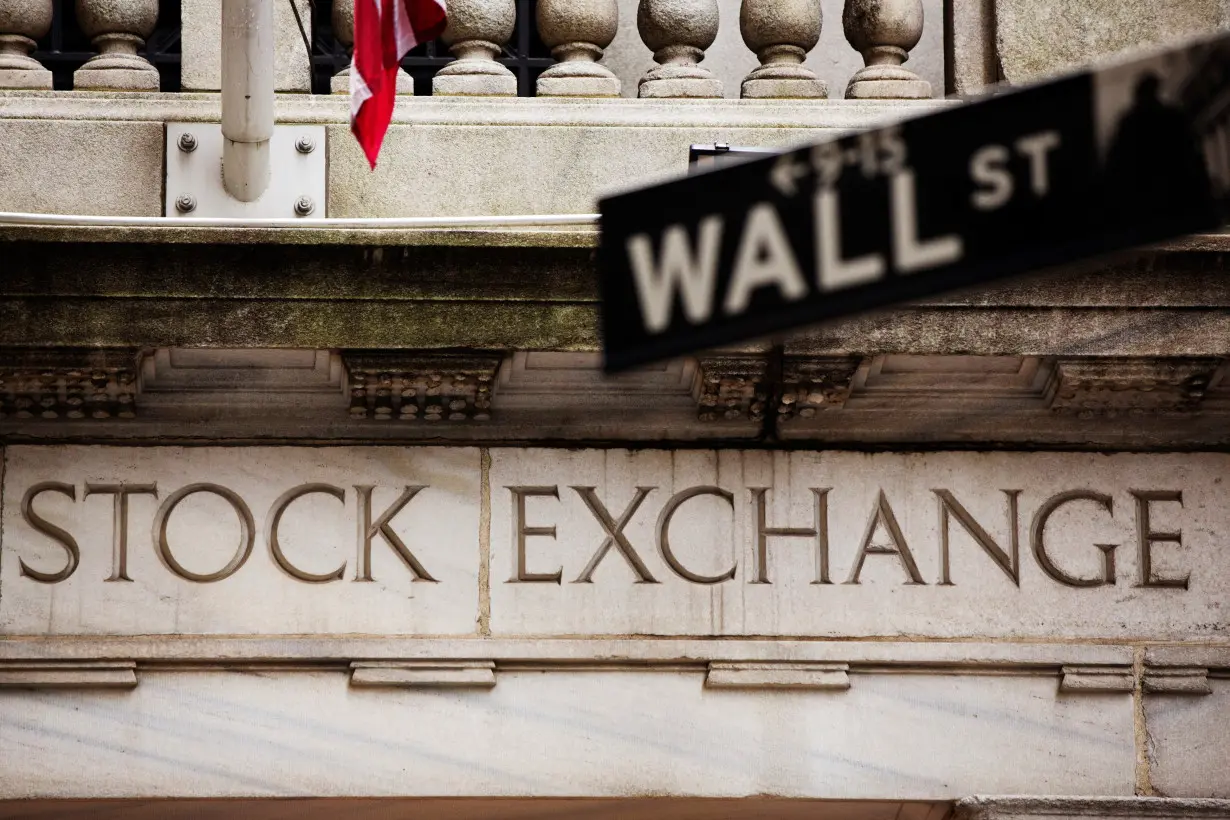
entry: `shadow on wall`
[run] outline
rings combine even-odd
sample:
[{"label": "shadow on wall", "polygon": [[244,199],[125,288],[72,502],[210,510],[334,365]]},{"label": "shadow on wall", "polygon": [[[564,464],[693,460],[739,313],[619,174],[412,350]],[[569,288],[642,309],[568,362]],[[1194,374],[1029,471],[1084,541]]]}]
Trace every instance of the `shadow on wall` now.
[{"label": "shadow on wall", "polygon": [[[846,41],[842,27],[843,0],[822,0],[824,23],[820,43],[810,54],[806,63],[828,85],[830,98],[841,98],[852,75],[863,66],[863,59]],[[738,97],[741,83],[745,75],[760,63],[743,42],[739,25],[740,0],[718,0],[721,18],[718,37],[702,64],[722,80],[726,97]],[[651,52],[640,39],[636,19],[638,0],[619,0],[620,18],[619,33],[602,60],[622,79],[624,96],[636,97],[638,80],[655,65]],[[932,84],[933,96],[942,97],[944,86],[943,29],[943,0],[923,0],[925,23],[921,42],[912,52],[905,66]]]}]

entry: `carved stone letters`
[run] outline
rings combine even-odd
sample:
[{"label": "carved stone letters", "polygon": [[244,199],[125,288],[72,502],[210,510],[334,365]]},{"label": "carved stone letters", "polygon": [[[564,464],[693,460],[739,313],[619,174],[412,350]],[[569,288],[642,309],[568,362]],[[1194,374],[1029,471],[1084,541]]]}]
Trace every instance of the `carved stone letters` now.
[{"label": "carved stone letters", "polygon": [[[185,486],[168,495],[154,514],[151,543],[162,564],[174,575],[194,583],[211,583],[224,580],[237,572],[249,559],[255,543],[255,519],[246,501],[236,491],[216,483],[201,482]],[[229,561],[216,572],[200,573],[187,569],[174,554],[168,535],[169,522],[177,506],[189,496],[204,492],[220,497],[233,509],[240,526],[239,544]],[[437,582],[391,526],[392,519],[427,487],[407,485],[398,498],[373,522],[371,504],[373,486],[355,486],[358,508],[358,557],[355,581],[373,582],[371,566],[372,540],[380,536],[412,573],[414,581]],[[33,509],[35,500],[44,493],[55,492],[77,501],[76,488],[72,484],[50,481],[33,484],[22,496],[21,517],[32,529],[60,545],[67,554],[66,564],[57,571],[39,570],[19,558],[20,574],[44,585],[58,583],[71,577],[80,563],[80,548],[75,538],[65,528],[50,522]],[[324,483],[307,483],[292,488],[277,498],[266,517],[265,536],[273,562],[288,576],[302,582],[317,584],[343,579],[347,563],[328,573],[310,573],[296,566],[285,553],[279,538],[279,527],[286,509],[296,500],[314,494],[330,495],[345,504],[346,490]],[[105,494],[114,496],[112,573],[105,581],[133,581],[128,572],[129,536],[129,497],[135,495],[158,496],[157,484],[85,483],[83,497]]]},{"label": "carved stone letters", "polygon": [[[634,584],[662,584],[649,560],[652,545],[671,575],[693,585],[717,585],[737,580],[740,551],[751,560],[747,584],[773,586],[769,539],[807,539],[811,556],[810,585],[832,585],[833,559],[850,568],[843,586],[860,586],[869,556],[894,556],[906,585],[958,586],[961,567],[955,568],[951,557],[957,522],[966,542],[981,550],[1014,587],[1022,587],[1021,534],[1022,489],[988,490],[981,499],[964,489],[960,499],[950,488],[934,487],[906,499],[895,494],[898,504],[915,504],[928,493],[935,500],[928,530],[930,543],[923,543],[916,529],[911,537],[882,487],[867,506],[830,503],[837,486],[809,487],[811,518],[808,526],[770,526],[770,502],[783,490],[767,486],[746,486],[737,492],[719,485],[698,484],[667,494],[660,486],[636,485],[630,499],[612,508],[596,486],[556,485],[506,486],[513,571],[508,583],[561,584],[565,573],[577,572],[572,584],[595,584],[597,571],[612,553],[618,553]],[[196,583],[220,582],[240,571],[252,554],[258,530],[249,504],[240,493],[219,483],[198,482],[179,487],[160,501],[152,520],[152,546],[161,563],[177,578]],[[39,497],[52,492],[78,504],[97,494],[112,496],[111,571],[105,582],[129,581],[131,498],[160,495],[156,482],[83,482],[80,498],[75,484],[51,480],[32,483],[21,495],[20,517],[29,529],[59,546],[66,556],[61,566],[52,570],[18,557],[19,575],[45,585],[66,581],[78,568],[82,552],[75,535],[34,508]],[[1035,502],[1028,533],[1032,554],[1043,576],[1064,587],[1085,588],[1116,585],[1116,544],[1093,543],[1100,553],[1099,568],[1091,573],[1082,552],[1062,538],[1064,525],[1050,523],[1061,510],[1072,520],[1115,524],[1113,496],[1092,488],[1065,489]],[[1170,522],[1184,515],[1183,491],[1175,489],[1127,490],[1135,503],[1132,518],[1137,544],[1136,587],[1188,590],[1192,572],[1179,570],[1185,553],[1167,554],[1167,569],[1156,567],[1158,545],[1184,546],[1180,527],[1158,528],[1153,521],[1160,511]],[[167,529],[178,505],[197,493],[212,494],[227,503],[239,524],[239,540],[223,567],[211,572],[191,571],[181,562]],[[373,582],[372,542],[381,538],[417,582],[439,583],[393,525],[394,519],[430,485],[403,485],[397,498],[377,515],[372,509],[375,484],[354,484],[357,535],[355,582]],[[312,585],[344,580],[347,561],[326,572],[308,572],[287,554],[278,531],[291,505],[325,504],[321,496],[331,496],[347,510],[349,489],[326,482],[308,482],[291,487],[276,498],[265,517],[263,533],[272,563],[288,578]],[[724,551],[713,553],[725,568],[712,574],[697,569],[697,553],[683,560],[670,539],[688,524],[714,520],[687,502],[705,496],[720,498],[731,510],[730,524],[743,542],[732,561]],[[529,538],[557,540],[564,561],[547,571],[530,569]],[[574,529],[560,531],[568,510],[582,509],[603,534],[595,548]],[[967,506],[975,500],[983,516],[992,495],[998,495],[1005,511],[1004,526],[992,533]],[[864,521],[861,538],[832,538],[834,513],[848,532],[855,519]],[[929,581],[917,561],[921,550],[934,550],[937,577]],[[528,518],[527,498],[551,499],[553,503]],[[298,544],[298,552],[323,545]],[[919,509],[911,507],[916,527]]]}]

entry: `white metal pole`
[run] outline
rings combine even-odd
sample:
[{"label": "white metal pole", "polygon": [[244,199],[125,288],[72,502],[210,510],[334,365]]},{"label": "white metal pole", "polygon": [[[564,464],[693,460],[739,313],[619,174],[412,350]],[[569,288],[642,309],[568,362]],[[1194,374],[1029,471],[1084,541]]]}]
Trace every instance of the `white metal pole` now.
[{"label": "white metal pole", "polygon": [[222,167],[224,188],[232,196],[241,201],[250,202],[259,199],[268,186],[270,177],[270,142],[274,126],[274,45],[273,0],[221,0],[221,86],[221,130],[224,137]]}]

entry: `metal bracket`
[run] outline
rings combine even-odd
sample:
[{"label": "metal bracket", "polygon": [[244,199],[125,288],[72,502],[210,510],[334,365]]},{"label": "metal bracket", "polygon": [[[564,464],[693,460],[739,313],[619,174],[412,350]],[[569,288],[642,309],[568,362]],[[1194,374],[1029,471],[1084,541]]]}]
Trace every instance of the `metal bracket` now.
[{"label": "metal bracket", "polygon": [[221,125],[214,123],[166,123],[166,179],[164,212],[167,217],[282,218],[327,216],[327,158],[326,127],[318,125],[276,125],[271,141],[271,180],[266,192],[255,202],[243,202],[230,196],[222,186],[222,138]]}]

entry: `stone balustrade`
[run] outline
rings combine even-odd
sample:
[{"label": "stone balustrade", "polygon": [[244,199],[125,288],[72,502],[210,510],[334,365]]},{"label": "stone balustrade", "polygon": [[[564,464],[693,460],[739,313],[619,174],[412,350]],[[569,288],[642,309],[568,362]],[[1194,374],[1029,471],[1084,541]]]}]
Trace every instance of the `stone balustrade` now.
[{"label": "stone balustrade", "polygon": [[[645,98],[717,98],[725,95],[723,83],[703,61],[718,37],[720,16],[737,8],[742,40],[760,62],[742,81],[739,97],[754,99],[825,99],[829,88],[804,62],[820,42],[823,23],[822,0],[708,0],[638,0],[635,29],[657,63],[639,78],[636,95]],[[556,61],[537,78],[536,95],[544,97],[619,97],[622,91],[620,78],[601,60],[621,29],[619,0],[537,0],[535,22],[540,39]],[[920,99],[932,96],[932,85],[902,65],[919,42],[923,27],[923,0],[845,0],[842,23],[847,43],[864,58],[865,66],[851,78],[844,96],[859,99]],[[518,95],[518,79],[501,58],[518,26],[516,0],[449,0],[449,24],[441,39],[455,59],[436,71],[431,92],[437,96],[506,97]],[[76,19],[98,53],[73,74],[75,90],[150,91],[159,89],[159,73],[140,52],[159,19],[158,0],[75,0]],[[0,89],[50,89],[52,75],[31,54],[51,24],[53,0],[0,0]],[[344,50],[353,43],[353,6],[349,0],[337,0],[331,14],[332,31]],[[208,20],[221,0],[184,0],[184,20]],[[210,35],[184,25],[185,55],[203,53],[188,41]],[[332,93],[349,91],[349,68],[332,78]],[[398,92],[413,94],[411,78],[403,74]],[[294,55],[306,69],[307,56],[301,48]],[[199,90],[185,81],[184,90]]]}]

